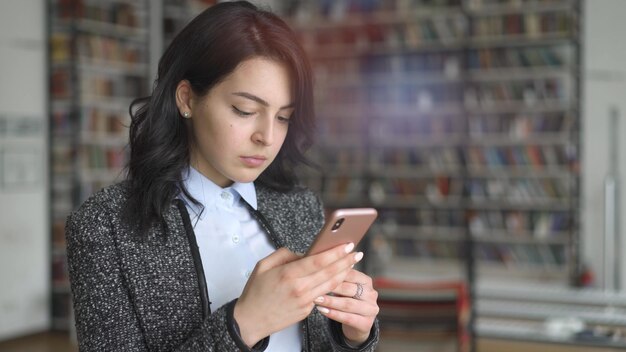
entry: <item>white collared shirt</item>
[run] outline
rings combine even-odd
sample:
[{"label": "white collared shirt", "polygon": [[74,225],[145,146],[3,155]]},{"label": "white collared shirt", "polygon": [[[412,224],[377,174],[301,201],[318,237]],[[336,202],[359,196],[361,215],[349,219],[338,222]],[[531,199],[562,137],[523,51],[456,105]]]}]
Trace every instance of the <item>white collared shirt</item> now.
[{"label": "white collared shirt", "polygon": [[[211,312],[241,295],[244,287],[257,262],[276,250],[268,237],[243,203],[247,202],[252,208],[257,209],[256,191],[253,183],[236,183],[226,188],[221,188],[192,167],[183,174],[184,183],[191,196],[204,205],[204,210],[183,197],[191,220],[199,250],[208,290]],[[301,337],[297,323],[271,335],[269,345],[266,351],[299,351],[301,347]]]}]

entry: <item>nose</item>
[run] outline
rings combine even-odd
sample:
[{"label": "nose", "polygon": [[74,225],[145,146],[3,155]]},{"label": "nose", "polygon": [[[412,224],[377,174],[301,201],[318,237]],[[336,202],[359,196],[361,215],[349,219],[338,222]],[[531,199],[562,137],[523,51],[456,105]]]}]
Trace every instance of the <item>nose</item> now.
[{"label": "nose", "polygon": [[260,118],[262,119],[257,119],[257,123],[255,127],[255,130],[252,136],[252,140],[256,143],[261,145],[268,146],[272,145],[273,141],[274,131],[275,126],[272,118]]}]

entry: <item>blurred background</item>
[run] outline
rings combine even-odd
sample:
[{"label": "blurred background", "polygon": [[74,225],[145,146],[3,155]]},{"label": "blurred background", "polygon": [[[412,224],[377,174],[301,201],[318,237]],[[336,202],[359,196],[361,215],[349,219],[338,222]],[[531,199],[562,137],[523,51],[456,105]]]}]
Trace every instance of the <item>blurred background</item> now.
[{"label": "blurred background", "polygon": [[[301,170],[301,181],[321,194],[327,208],[374,206],[381,215],[362,244],[367,254],[362,269],[375,278],[380,295],[381,351],[608,351],[626,349],[626,216],[624,208],[626,177],[626,113],[626,0],[271,0],[254,2],[282,16],[296,30],[314,65],[316,78],[317,144],[308,155],[323,168]],[[70,288],[67,275],[64,230],[66,216],[96,190],[123,179],[129,119],[128,106],[133,98],[150,94],[158,59],[175,34],[193,17],[216,1],[184,0],[2,0],[0,8],[0,351],[76,351]]]}]

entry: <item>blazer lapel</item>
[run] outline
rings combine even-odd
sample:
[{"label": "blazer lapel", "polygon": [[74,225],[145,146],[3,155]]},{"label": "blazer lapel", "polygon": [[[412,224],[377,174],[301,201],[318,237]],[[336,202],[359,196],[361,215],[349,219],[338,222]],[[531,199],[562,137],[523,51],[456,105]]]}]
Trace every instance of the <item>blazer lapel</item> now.
[{"label": "blazer lapel", "polygon": [[118,240],[122,270],[125,275],[131,300],[134,306],[150,350],[159,351],[170,350],[180,343],[196,328],[202,323],[204,313],[201,290],[194,260],[182,217],[177,206],[173,204],[165,216],[169,227],[165,233],[160,229],[153,229],[146,240],[140,240],[128,232],[117,232],[130,237]]},{"label": "blazer lapel", "polygon": [[308,213],[312,211],[296,200],[302,195],[295,192],[281,192],[275,191],[261,185],[256,185],[257,196],[258,212],[266,219],[270,226],[270,230],[274,230],[274,235],[280,246],[285,247],[296,253],[305,253],[311,244],[313,239],[319,230],[316,226],[308,226],[310,222],[305,220],[310,214]]}]

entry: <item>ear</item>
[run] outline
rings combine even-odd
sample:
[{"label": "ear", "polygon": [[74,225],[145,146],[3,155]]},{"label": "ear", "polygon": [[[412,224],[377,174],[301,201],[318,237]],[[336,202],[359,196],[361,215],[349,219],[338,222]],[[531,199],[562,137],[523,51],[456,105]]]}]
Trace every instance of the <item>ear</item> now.
[{"label": "ear", "polygon": [[191,117],[192,113],[193,101],[193,97],[194,97],[192,88],[190,82],[186,80],[181,80],[178,84],[175,92],[176,102],[179,112],[182,117],[186,111]]}]

